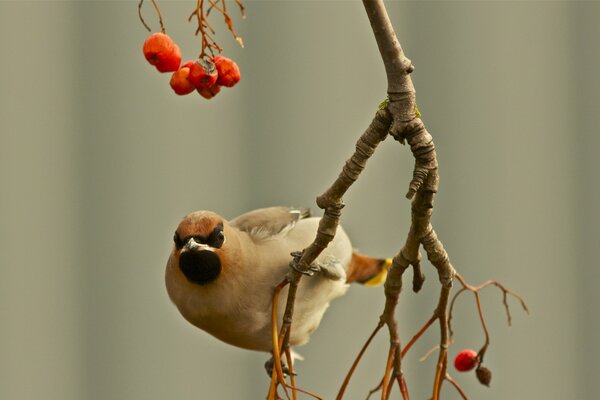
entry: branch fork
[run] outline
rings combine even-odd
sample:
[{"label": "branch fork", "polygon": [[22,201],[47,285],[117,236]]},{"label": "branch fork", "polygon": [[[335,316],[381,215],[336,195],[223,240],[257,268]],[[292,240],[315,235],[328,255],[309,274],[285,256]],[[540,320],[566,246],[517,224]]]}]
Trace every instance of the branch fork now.
[{"label": "branch fork", "polygon": [[[341,400],[353,373],[372,340],[383,326],[387,326],[390,339],[390,345],[384,374],[378,387],[370,392],[369,397],[380,389],[382,400],[389,398],[395,382],[404,400],[410,398],[401,367],[401,359],[430,326],[437,321],[440,329],[439,351],[432,391],[432,400],[439,400],[443,381],[449,381],[464,399],[466,396],[456,381],[447,373],[448,347],[452,340],[448,311],[449,296],[456,277],[464,287],[451,299],[450,312],[458,295],[467,290],[475,294],[480,317],[486,336],[486,342],[479,354],[482,359],[489,342],[489,337],[479,302],[478,290],[494,284],[503,291],[505,304],[510,323],[510,315],[506,301],[507,294],[517,297],[527,311],[526,305],[521,298],[493,280],[478,287],[469,286],[461,276],[457,274],[442,243],[439,239],[431,222],[435,196],[439,186],[438,163],[433,138],[426,129],[417,109],[415,91],[410,75],[414,70],[414,65],[405,55],[397,39],[382,0],[363,0],[385,68],[388,80],[388,101],[384,102],[368,127],[358,140],[353,154],[346,162],[340,174],[330,187],[316,199],[317,204],[324,212],[313,243],[300,253],[295,253],[288,278],[289,284],[287,303],[279,336],[274,330],[274,353],[287,348],[287,341],[292,325],[295,299],[298,285],[302,275],[310,275],[311,265],[334,238],[344,205],[343,196],[349,188],[358,178],[379,144],[389,135],[403,144],[407,142],[415,161],[413,175],[406,196],[411,202],[411,225],[404,245],[394,257],[384,285],[385,305],[376,327],[360,351],[344,380],[336,399]],[[402,287],[402,275],[411,266],[413,270],[412,289],[417,293],[422,287],[425,277],[421,269],[421,246],[425,252],[430,263],[436,268],[440,284],[438,303],[432,315],[402,349],[395,313]],[[273,379],[283,375],[279,372],[273,375]]]}]

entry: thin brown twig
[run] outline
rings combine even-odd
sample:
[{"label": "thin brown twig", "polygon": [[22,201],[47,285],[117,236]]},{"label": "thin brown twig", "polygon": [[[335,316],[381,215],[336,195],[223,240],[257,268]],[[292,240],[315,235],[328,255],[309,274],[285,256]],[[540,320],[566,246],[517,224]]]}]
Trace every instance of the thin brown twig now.
[{"label": "thin brown twig", "polygon": [[272,303],[272,319],[271,317],[272,331],[273,352],[274,369],[272,373],[271,383],[269,391],[269,400],[276,395],[278,384],[282,384],[287,398],[290,399],[289,394],[285,385],[285,380],[281,364],[281,349],[284,344],[280,344],[277,325],[277,308],[279,296],[282,289],[289,284],[288,278],[284,278],[284,280],[275,287]]},{"label": "thin brown twig", "polygon": [[405,355],[414,344],[426,331],[433,323],[437,318],[437,316],[433,315],[419,330],[404,347],[401,352],[401,356],[404,357]]},{"label": "thin brown twig", "polygon": [[439,344],[436,344],[436,345],[429,349],[419,360],[419,362],[423,362],[427,360],[435,351],[439,350],[440,347]]},{"label": "thin brown twig", "polygon": [[240,9],[240,13],[242,17],[242,18],[246,18],[245,8],[242,3],[241,0],[235,0],[237,4]]},{"label": "thin brown twig", "polygon": [[468,398],[465,393],[457,382],[447,373],[446,372],[445,380],[446,380],[451,383],[458,392],[460,395],[464,400],[468,400]]},{"label": "thin brown twig", "polygon": [[391,345],[389,351],[386,367],[383,377],[382,396],[382,400],[387,400],[389,396],[388,390],[390,386],[390,382],[388,380],[388,376],[392,371],[392,366],[394,359],[394,355],[396,347],[395,345]]},{"label": "thin brown twig", "polygon": [[[296,387],[295,390],[297,390],[299,392],[303,393],[312,397],[318,400],[323,400],[323,398],[316,394],[308,390]],[[293,387],[289,385],[286,383],[281,384],[285,387],[290,388],[292,388]]]},{"label": "thin brown twig", "polygon": [[[205,5],[204,0],[197,0],[196,8],[188,18],[189,23],[195,15],[197,18],[197,27],[195,32],[196,36],[201,35],[201,49],[200,58],[206,56],[208,51],[214,56],[215,52],[221,53],[222,49],[214,38],[216,31],[211,25],[208,20],[209,14],[214,10],[223,15],[227,28],[232,34],[235,40],[239,43],[241,47],[244,47],[242,38],[235,32],[232,20],[228,13],[227,9],[226,0],[207,0],[208,7],[205,12]],[[236,0],[239,6],[243,17],[245,16],[244,8],[240,0]]]},{"label": "thin brown twig", "polygon": [[407,385],[403,375],[399,375],[398,377],[397,375],[397,380],[403,399],[404,400],[409,400],[409,395]]},{"label": "thin brown twig", "polygon": [[142,13],[141,11],[144,0],[140,0],[139,4],[138,5],[138,15],[140,20],[146,29],[150,32],[151,32],[151,29],[145,21],[142,15]]},{"label": "thin brown twig", "polygon": [[336,400],[341,400],[343,396],[347,386],[356,368],[371,342],[378,332],[383,326],[383,322],[380,321],[363,346],[360,351],[353,363],[345,378],[343,383],[336,397]]},{"label": "thin brown twig", "polygon": [[292,392],[293,400],[297,400],[297,390],[296,386],[295,375],[293,367],[293,360],[291,354],[291,352],[289,347],[290,346],[286,347],[285,351],[288,367],[290,378]]},{"label": "thin brown twig", "polygon": [[437,314],[440,327],[440,350],[436,367],[432,400],[439,400],[444,378],[446,374],[448,353],[448,346],[449,340],[448,335],[447,312],[448,302],[451,286],[442,284],[438,305],[436,309],[436,314]]},{"label": "thin brown twig", "polygon": [[223,14],[226,14],[226,10],[225,10],[220,7],[212,0],[208,0],[209,4],[210,2],[211,8],[217,9],[216,10]]},{"label": "thin brown twig", "polygon": [[385,395],[385,398],[383,398],[383,392],[382,395],[382,400],[387,400],[390,398],[393,386],[393,384],[396,379],[396,378],[392,372],[390,375],[390,376],[387,387],[387,391],[384,391]]},{"label": "thin brown twig", "polygon": [[374,394],[381,390],[381,389],[383,385],[383,378],[378,385],[379,386],[377,386],[371,390],[369,392],[367,396],[366,400],[369,400],[373,394]]},{"label": "thin brown twig", "polygon": [[457,280],[461,283],[462,287],[459,291],[455,293],[450,304],[449,311],[449,327],[451,338],[454,333],[451,326],[451,321],[456,300],[461,294],[467,291],[473,293],[475,300],[477,310],[481,325],[484,332],[485,340],[484,344],[478,353],[479,362],[481,362],[485,354],[490,343],[490,335],[483,312],[480,296],[480,291],[492,285],[497,287],[503,293],[503,303],[507,316],[508,325],[511,326],[512,320],[510,310],[507,299],[508,294],[519,300],[524,310],[529,314],[529,310],[522,296],[506,288],[505,286],[494,280],[489,280],[478,286],[474,286],[467,283],[465,279],[460,274],[456,274]]},{"label": "thin brown twig", "polygon": [[151,0],[153,5],[155,9],[159,19],[159,23],[161,28],[162,33],[165,33],[166,31],[163,23],[162,16],[157,3],[156,0]]}]

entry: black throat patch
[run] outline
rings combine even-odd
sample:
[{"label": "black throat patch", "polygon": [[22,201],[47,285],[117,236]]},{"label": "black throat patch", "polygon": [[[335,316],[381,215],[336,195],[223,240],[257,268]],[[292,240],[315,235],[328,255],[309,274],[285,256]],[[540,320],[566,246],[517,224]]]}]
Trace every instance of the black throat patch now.
[{"label": "black throat patch", "polygon": [[182,272],[190,282],[202,285],[207,284],[217,279],[221,271],[221,264],[218,255],[211,251],[205,250],[198,251],[191,250],[182,253],[179,260],[179,267]]}]

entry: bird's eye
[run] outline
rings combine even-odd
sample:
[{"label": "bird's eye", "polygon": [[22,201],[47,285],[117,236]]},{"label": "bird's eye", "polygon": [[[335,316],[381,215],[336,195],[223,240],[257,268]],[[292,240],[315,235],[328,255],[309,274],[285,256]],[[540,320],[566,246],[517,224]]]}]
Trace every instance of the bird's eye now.
[{"label": "bird's eye", "polygon": [[184,245],[183,241],[182,241],[177,232],[175,232],[173,240],[174,240],[175,245],[177,249],[181,249]]},{"label": "bird's eye", "polygon": [[222,226],[218,226],[212,233],[210,236],[209,241],[209,245],[215,248],[221,248],[224,242],[225,238],[224,234],[222,230]]}]

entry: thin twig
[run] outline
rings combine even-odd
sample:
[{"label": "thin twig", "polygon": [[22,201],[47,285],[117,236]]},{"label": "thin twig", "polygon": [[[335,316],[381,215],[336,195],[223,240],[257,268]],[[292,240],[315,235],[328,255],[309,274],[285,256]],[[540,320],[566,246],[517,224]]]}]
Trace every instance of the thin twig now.
[{"label": "thin twig", "polygon": [[445,379],[453,385],[458,392],[462,398],[464,400],[468,400],[467,396],[466,395],[458,383],[448,374],[446,374]]},{"label": "thin twig", "polygon": [[403,375],[399,375],[401,376],[397,376],[397,381],[400,388],[401,393],[403,398],[403,400],[409,400],[409,395],[407,385]]},{"label": "thin twig", "polygon": [[347,386],[356,368],[371,342],[378,332],[384,325],[381,321],[375,329],[371,334],[363,346],[358,355],[354,361],[350,369],[345,378],[336,398],[336,400],[341,400],[343,396]]},{"label": "thin twig", "polygon": [[439,350],[440,347],[439,344],[437,344],[434,346],[425,353],[419,360],[419,362],[425,362],[435,351]]},{"label": "thin twig", "polygon": [[420,338],[433,323],[437,320],[437,316],[434,314],[420,329],[403,348],[401,354],[402,357],[406,356],[405,355],[416,341]]},{"label": "thin twig", "polygon": [[151,0],[154,7],[158,16],[161,29],[162,33],[165,33],[166,31],[163,23],[162,16],[157,3],[156,0]]},{"label": "thin twig", "polygon": [[291,385],[293,400],[297,400],[297,390],[296,386],[295,375],[293,367],[293,360],[291,354],[291,352],[289,346],[285,349],[286,358],[290,377]]},{"label": "thin twig", "polygon": [[388,390],[390,387],[390,383],[388,380],[388,376],[392,371],[392,364],[394,360],[394,355],[396,347],[393,345],[390,347],[385,371],[383,377],[382,396],[382,400],[386,400],[389,396]]},{"label": "thin twig", "polygon": [[378,385],[374,389],[370,390],[368,395],[367,396],[366,400],[369,400],[373,394],[374,394],[381,390],[381,389],[383,385],[383,378]]},{"label": "thin twig", "polygon": [[140,20],[145,27],[150,33],[151,31],[151,29],[145,21],[142,15],[142,13],[141,11],[144,0],[140,0],[139,4],[138,5],[138,15]]}]

